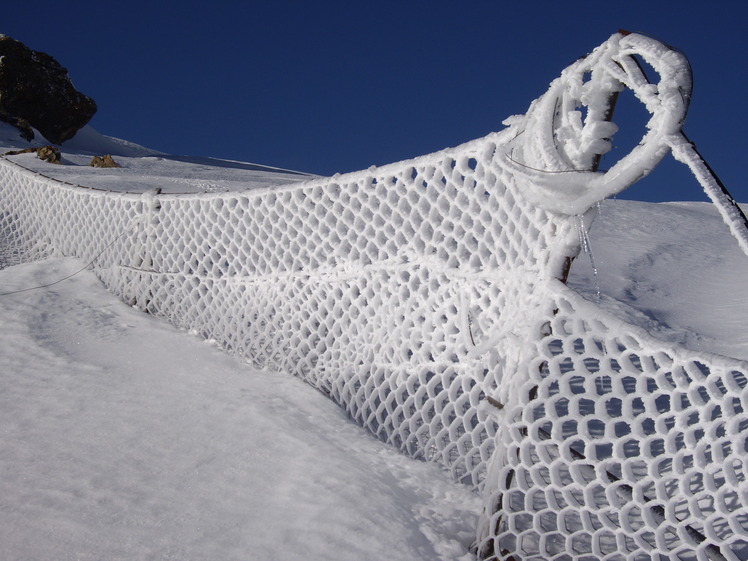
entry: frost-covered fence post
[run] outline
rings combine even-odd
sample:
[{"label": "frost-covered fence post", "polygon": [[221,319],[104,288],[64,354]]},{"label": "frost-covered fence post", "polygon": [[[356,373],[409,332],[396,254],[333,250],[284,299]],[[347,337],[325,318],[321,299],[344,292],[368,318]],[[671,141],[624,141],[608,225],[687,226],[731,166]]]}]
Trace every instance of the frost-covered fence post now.
[{"label": "frost-covered fence post", "polygon": [[701,184],[706,194],[718,209],[724,221],[730,229],[731,233],[737,240],[743,252],[748,256],[748,219],[716,174],[699,153],[693,143],[682,132],[672,136],[669,141],[674,157],[679,161],[686,164]]}]

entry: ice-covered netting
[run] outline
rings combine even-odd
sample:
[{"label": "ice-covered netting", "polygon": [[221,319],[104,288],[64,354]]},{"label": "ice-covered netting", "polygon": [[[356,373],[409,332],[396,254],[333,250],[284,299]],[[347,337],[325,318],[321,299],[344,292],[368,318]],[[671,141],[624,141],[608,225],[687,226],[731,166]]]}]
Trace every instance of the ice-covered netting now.
[{"label": "ice-covered netting", "polygon": [[[744,558],[746,424],[743,417],[746,364],[666,346],[592,305],[560,283],[580,246],[578,227],[595,202],[616,193],[655,167],[680,133],[690,94],[690,70],[683,56],[644,36],[616,34],[589,56],[568,67],[526,114],[509,119],[505,130],[455,148],[384,167],[270,189],[206,195],[118,194],[63,185],[0,160],[0,257],[6,264],[53,255],[73,255],[88,263],[111,290],[135,306],[216,341],[255,366],[296,374],[337,401],[356,421],[413,457],[439,461],[459,480],[477,486],[486,499],[477,548],[482,556],[509,559],[575,559]],[[628,86],[652,113],[642,143],[605,173],[595,170],[617,127],[609,122],[616,93]],[[648,66],[659,78],[651,83],[643,74]]]},{"label": "ice-covered netting", "polygon": [[495,410],[501,429],[497,454],[488,480],[497,486],[485,491],[486,513],[483,518],[481,552],[484,557],[523,559],[713,559],[748,559],[748,494],[746,442],[748,435],[748,363],[668,345],[611,315],[558,282],[551,284],[550,297],[535,327],[540,336],[530,350],[522,386],[503,410]]},{"label": "ice-covered netting", "polygon": [[94,263],[94,270],[112,291],[140,308],[213,339],[257,367],[294,373],[329,395],[372,432],[415,457],[440,460],[459,480],[480,483],[493,448],[494,422],[479,418],[478,407],[485,394],[494,392],[507,364],[513,364],[518,342],[528,338],[526,311],[538,306],[537,285],[548,280],[578,243],[575,224],[523,201],[498,157],[504,132],[473,143],[405,163],[334,178],[256,192],[203,196],[111,194],[59,185],[6,164],[0,167],[0,192],[5,210],[3,231],[10,231],[18,251],[34,257],[50,254],[73,255]]}]

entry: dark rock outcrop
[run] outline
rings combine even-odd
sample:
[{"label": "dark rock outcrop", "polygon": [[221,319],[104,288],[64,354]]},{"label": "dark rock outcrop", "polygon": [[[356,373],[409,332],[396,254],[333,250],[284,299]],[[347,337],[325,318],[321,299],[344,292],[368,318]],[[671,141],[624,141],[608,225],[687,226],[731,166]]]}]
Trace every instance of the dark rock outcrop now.
[{"label": "dark rock outcrop", "polygon": [[29,133],[33,139],[33,132],[30,127],[36,128],[46,139],[55,144],[60,144],[74,136],[77,131],[87,123],[96,112],[96,104],[92,99],[76,90],[71,81],[66,70],[53,57],[41,52],[31,50],[21,43],[9,37],[0,35],[0,119],[19,128],[23,137],[30,141]]}]

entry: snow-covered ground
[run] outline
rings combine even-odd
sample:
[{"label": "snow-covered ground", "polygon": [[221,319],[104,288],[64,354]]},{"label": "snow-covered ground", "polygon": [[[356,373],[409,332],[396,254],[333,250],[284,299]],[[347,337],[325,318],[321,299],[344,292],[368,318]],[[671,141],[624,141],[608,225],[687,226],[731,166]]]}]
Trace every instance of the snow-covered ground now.
[{"label": "snow-covered ground", "polygon": [[602,204],[589,232],[590,255],[581,254],[572,268],[570,285],[632,323],[642,326],[661,339],[681,344],[688,348],[748,360],[748,292],[745,287],[748,276],[748,259],[712,204],[697,202],[649,203],[618,200],[606,200]]},{"label": "snow-covered ground", "polygon": [[[100,134],[90,126],[86,126],[77,133],[75,137],[62,146],[62,165],[51,165],[38,159],[34,153],[7,156],[8,160],[29,169],[68,183],[113,191],[128,192],[142,192],[159,187],[163,193],[196,193],[236,191],[295,182],[315,177],[309,174],[248,163],[195,156],[170,155],[154,151],[132,143]],[[36,147],[47,144],[37,132],[35,140],[30,143],[23,141],[13,127],[0,122],[0,155],[12,150],[31,146]],[[89,166],[93,155],[111,154],[120,168],[94,168]]]},{"label": "snow-covered ground", "polygon": [[[71,259],[54,259],[0,269],[0,560],[294,560],[467,560],[482,503],[472,491],[451,481],[437,466],[407,459],[356,426],[327,398],[294,378],[254,370],[196,337],[133,309],[109,294],[81,262]],[[570,284],[605,307],[669,340],[694,348],[748,359],[746,333],[748,262],[713,208],[701,203],[654,204],[606,200],[590,232],[591,256],[580,255],[573,268]],[[210,192],[286,183],[306,178],[304,174],[221,160],[160,154],[86,129],[63,148],[64,166],[47,165],[29,154],[8,157],[16,163],[66,181],[98,188],[138,191],[159,187],[168,192]],[[112,153],[123,168],[104,170],[86,167],[92,154]],[[25,146],[12,129],[0,127],[0,151]]]},{"label": "snow-covered ground", "polygon": [[204,341],[131,308],[108,293],[88,270],[51,287],[8,295],[12,291],[49,283],[78,270],[82,264],[72,259],[55,259],[3,269],[0,276],[0,374],[0,556],[4,561],[119,560],[404,560],[473,559],[468,554],[480,510],[480,500],[467,488],[452,482],[436,465],[409,460],[347,420],[342,410],[321,394],[295,378],[253,370]]}]

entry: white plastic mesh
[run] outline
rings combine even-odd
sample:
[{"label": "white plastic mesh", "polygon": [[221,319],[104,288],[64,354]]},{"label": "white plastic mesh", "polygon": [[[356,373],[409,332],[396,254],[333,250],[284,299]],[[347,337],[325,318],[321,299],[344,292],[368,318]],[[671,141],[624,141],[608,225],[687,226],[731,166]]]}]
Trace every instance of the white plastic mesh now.
[{"label": "white plastic mesh", "polygon": [[[73,255],[89,263],[110,290],[140,308],[214,340],[257,367],[293,373],[329,395],[359,423],[413,457],[440,461],[457,479],[479,487],[487,503],[477,545],[482,556],[512,559],[646,559],[714,555],[714,548],[741,550],[744,533],[746,426],[743,415],[746,364],[668,347],[591,305],[559,283],[568,259],[579,252],[578,224],[591,204],[620,190],[652,168],[667,151],[667,137],[680,129],[690,89],[690,75],[683,57],[644,37],[616,35],[585,59],[568,68],[524,116],[512,118],[507,129],[453,149],[380,168],[275,188],[237,193],[194,195],[118,194],[67,186],[0,160],[0,258],[7,264],[54,255]],[[591,171],[616,127],[606,121],[610,96],[627,85],[653,113],[642,144],[605,174]],[[647,83],[631,56],[640,55],[661,76],[658,84]],[[484,405],[487,398],[505,409]]]},{"label": "white plastic mesh", "polygon": [[487,493],[481,550],[484,557],[535,559],[746,559],[748,555],[748,477],[746,451],[748,432],[748,363],[692,351],[665,343],[607,313],[559,283],[552,283],[545,318],[536,327],[540,336],[526,364],[526,380],[505,410],[496,412],[501,424],[501,441],[489,480],[499,485]]},{"label": "white plastic mesh", "polygon": [[110,243],[93,268],[111,290],[140,308],[213,339],[257,367],[292,372],[328,394],[370,431],[414,456],[440,460],[460,481],[481,482],[493,447],[494,423],[479,419],[478,406],[485,395],[494,391],[516,340],[526,339],[524,311],[537,306],[536,285],[550,275],[552,253],[564,254],[577,237],[573,225],[518,198],[496,156],[498,135],[477,142],[403,164],[270,190],[234,194],[182,196],[124,195],[66,187],[7,164],[0,166],[0,194],[6,211],[3,229],[12,246],[30,258],[56,253],[91,261]]}]

